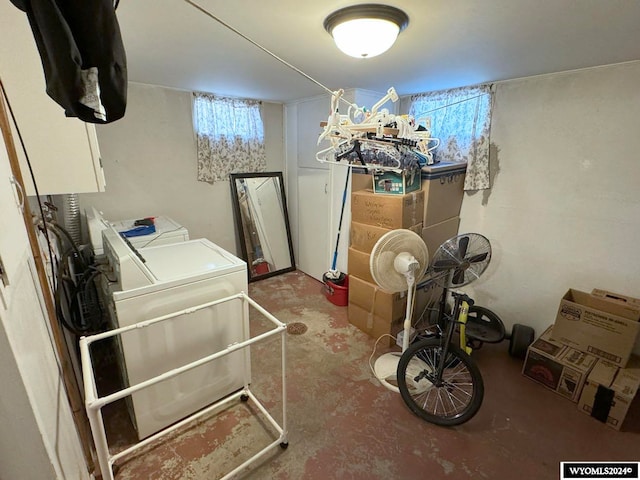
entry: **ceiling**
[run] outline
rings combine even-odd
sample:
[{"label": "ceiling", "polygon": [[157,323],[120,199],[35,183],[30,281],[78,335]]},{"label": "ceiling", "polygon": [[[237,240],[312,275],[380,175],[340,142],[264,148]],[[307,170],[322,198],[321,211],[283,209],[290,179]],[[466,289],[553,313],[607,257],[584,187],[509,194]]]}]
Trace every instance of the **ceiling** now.
[{"label": "ceiling", "polygon": [[[323,18],[337,9],[357,3],[352,0],[192,0],[212,14],[330,89],[355,88],[384,92],[392,85],[401,95],[630,61],[640,59],[640,0],[389,0],[385,2],[406,11],[410,19],[408,26],[388,52],[372,59],[355,59],[341,53],[323,27]],[[182,0],[121,0],[117,12],[126,51],[130,81],[239,97],[284,102],[323,94],[322,88]]]}]

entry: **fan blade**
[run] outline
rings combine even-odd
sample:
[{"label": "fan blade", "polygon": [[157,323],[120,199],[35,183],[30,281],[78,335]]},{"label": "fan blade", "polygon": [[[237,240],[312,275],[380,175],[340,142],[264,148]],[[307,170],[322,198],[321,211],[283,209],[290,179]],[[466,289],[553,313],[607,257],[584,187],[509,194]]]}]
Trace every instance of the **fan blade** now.
[{"label": "fan blade", "polygon": [[485,253],[475,255],[466,260],[471,263],[476,263],[484,261],[487,257],[488,255],[489,254],[485,252]]},{"label": "fan blade", "polygon": [[466,254],[469,242],[469,236],[465,236],[461,238],[460,237],[458,245],[459,251],[459,256],[460,258],[464,258]]},{"label": "fan blade", "polygon": [[453,284],[458,285],[464,283],[465,278],[464,277],[465,271],[461,269],[456,269],[452,280]]},{"label": "fan blade", "polygon": [[460,263],[459,261],[455,260],[440,260],[433,263],[433,270],[437,272],[452,269],[457,267]]}]

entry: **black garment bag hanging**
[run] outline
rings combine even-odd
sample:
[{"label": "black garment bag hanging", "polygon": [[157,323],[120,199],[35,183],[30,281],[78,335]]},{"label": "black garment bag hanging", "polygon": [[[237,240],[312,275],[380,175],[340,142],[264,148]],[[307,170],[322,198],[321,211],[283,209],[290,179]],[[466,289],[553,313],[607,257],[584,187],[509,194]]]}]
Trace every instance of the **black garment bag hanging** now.
[{"label": "black garment bag hanging", "polygon": [[112,0],[11,0],[14,5],[26,12],[42,62],[45,77],[47,94],[64,108],[66,116],[75,117],[89,123],[108,123],[120,119],[125,114],[127,90],[127,79],[126,56]]}]

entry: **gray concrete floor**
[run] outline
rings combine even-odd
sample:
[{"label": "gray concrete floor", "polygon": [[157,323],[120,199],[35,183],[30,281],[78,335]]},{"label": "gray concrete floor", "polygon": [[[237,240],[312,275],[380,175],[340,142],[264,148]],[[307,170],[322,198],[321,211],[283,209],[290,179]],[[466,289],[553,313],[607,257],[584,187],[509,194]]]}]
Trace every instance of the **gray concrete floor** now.
[{"label": "gray concrete floor", "polygon": [[[459,479],[480,478],[502,479],[511,478],[528,479],[559,478],[560,461],[640,461],[640,410],[637,397],[622,432],[609,428],[577,410],[576,405],[520,375],[522,362],[507,355],[508,343],[485,345],[472,353],[484,377],[485,390],[484,402],[478,414],[466,424],[452,428],[438,427],[419,420],[407,409],[399,395],[381,387],[372,376],[368,363],[375,341],[348,323],[347,308],[333,305],[323,296],[321,283],[299,272],[294,272],[250,284],[250,296],[285,323],[302,322],[308,327],[304,334],[287,336],[288,449],[274,448],[239,477],[250,479],[386,479],[433,478]],[[118,465],[116,479],[218,479],[276,438],[250,405],[240,403],[164,439]],[[280,347],[278,342],[271,341],[252,349],[252,389],[279,420],[281,406]],[[133,434],[122,405],[116,405],[106,413],[113,450],[118,451],[132,442]]]}]

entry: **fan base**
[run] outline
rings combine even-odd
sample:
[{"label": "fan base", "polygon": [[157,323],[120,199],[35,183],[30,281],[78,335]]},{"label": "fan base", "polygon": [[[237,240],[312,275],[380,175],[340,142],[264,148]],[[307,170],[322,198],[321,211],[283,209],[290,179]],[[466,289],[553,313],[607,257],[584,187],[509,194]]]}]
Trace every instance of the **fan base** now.
[{"label": "fan base", "polygon": [[384,387],[399,394],[399,389],[397,386],[397,376],[396,374],[399,361],[402,354],[399,352],[391,352],[382,355],[375,360],[374,368],[374,372],[377,379]]}]

